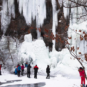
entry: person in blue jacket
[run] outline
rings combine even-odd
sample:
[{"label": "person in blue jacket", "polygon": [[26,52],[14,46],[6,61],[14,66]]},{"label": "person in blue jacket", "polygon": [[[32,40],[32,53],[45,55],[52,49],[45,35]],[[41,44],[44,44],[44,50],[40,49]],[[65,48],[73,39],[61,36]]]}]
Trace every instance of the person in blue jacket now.
[{"label": "person in blue jacket", "polygon": [[25,66],[27,69],[28,64],[26,61]]},{"label": "person in blue jacket", "polygon": [[20,77],[21,66],[18,64],[17,70],[18,74],[18,77]]},{"label": "person in blue jacket", "polygon": [[15,75],[17,75],[17,68],[15,68],[15,72],[14,70]]}]

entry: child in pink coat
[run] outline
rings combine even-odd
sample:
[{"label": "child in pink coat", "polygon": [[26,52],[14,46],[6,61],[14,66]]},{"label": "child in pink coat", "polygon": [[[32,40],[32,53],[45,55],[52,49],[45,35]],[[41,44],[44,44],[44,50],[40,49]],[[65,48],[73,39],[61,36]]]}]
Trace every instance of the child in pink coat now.
[{"label": "child in pink coat", "polygon": [[78,69],[81,79],[81,85],[83,85],[83,87],[85,87],[85,72],[83,68],[81,67],[80,66],[79,71]]},{"label": "child in pink coat", "polygon": [[24,73],[24,65],[22,63],[21,70],[21,75],[25,74]]}]

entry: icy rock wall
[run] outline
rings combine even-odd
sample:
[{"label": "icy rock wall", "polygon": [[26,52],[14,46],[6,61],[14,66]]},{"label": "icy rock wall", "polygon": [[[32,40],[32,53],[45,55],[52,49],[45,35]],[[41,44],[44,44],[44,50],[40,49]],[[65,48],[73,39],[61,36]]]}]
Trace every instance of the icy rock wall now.
[{"label": "icy rock wall", "polygon": [[15,54],[13,53],[17,52],[17,47],[18,49],[17,45],[18,47],[19,42],[16,38],[14,39],[10,37],[5,36],[1,36],[3,37],[0,39],[0,50],[5,52],[6,53],[11,52],[9,53]]},{"label": "icy rock wall", "polygon": [[[58,19],[57,14],[59,13],[59,9],[57,12],[56,8],[57,4],[56,5],[56,0],[50,0],[52,1],[53,13],[53,18],[52,31],[55,38],[56,35],[56,26],[58,26]],[[55,39],[53,41],[53,51],[55,51]]]},{"label": "icy rock wall", "polygon": [[[19,8],[19,12],[22,13],[23,13],[23,15],[26,21],[27,25],[29,25],[33,22],[31,21],[36,19],[36,27],[38,27],[38,28],[43,25],[44,21],[44,20],[46,17],[46,4],[45,0],[18,0]],[[2,8],[3,10],[2,9],[1,20],[2,26],[1,26],[4,33],[5,33],[8,26],[10,22],[11,18],[12,17],[10,16],[15,17],[15,13],[14,0],[3,0]]]},{"label": "icy rock wall", "polygon": [[[34,21],[36,18],[36,27],[39,28],[41,27],[39,26],[42,26],[44,22],[44,20],[46,17],[46,0],[18,0],[19,6],[19,12],[22,13],[23,11],[23,15],[26,21],[27,25],[31,25],[33,19]],[[40,36],[40,33],[38,29],[37,31],[37,38],[41,37]]]},{"label": "icy rock wall", "polygon": [[1,62],[4,66],[5,67],[9,68],[10,69],[14,66],[16,66],[19,60],[18,59],[19,55],[18,54],[18,50],[20,46],[19,45],[19,40],[15,38],[14,39],[8,36],[8,37],[3,35],[1,39],[0,40],[0,57],[2,57],[2,60],[0,60],[1,61],[0,64]]},{"label": "icy rock wall", "polygon": [[37,27],[43,26],[41,25],[43,24],[45,17],[46,19],[46,5],[45,0],[18,0],[19,6],[19,10],[21,14],[23,11],[23,14],[25,18],[27,24],[30,25],[32,21],[32,19],[35,20],[36,18],[36,21],[37,25],[36,23]]},{"label": "icy rock wall", "polygon": [[11,17],[11,15],[14,19],[15,15],[15,11],[14,4],[14,0],[1,0],[3,1],[2,5],[1,18],[1,28],[4,34],[5,34],[7,28],[10,23]]}]

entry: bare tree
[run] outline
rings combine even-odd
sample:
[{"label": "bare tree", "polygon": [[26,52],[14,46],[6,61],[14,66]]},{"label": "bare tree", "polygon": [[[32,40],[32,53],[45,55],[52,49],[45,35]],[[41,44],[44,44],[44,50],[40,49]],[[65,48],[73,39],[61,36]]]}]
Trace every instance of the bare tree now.
[{"label": "bare tree", "polygon": [[[18,56],[17,54],[18,52],[17,53],[18,45],[16,38],[12,38],[8,36],[7,35],[6,39],[7,37],[6,42],[0,41],[3,43],[0,43],[0,48],[1,46],[0,51],[0,60],[2,63],[4,68],[5,67],[6,68],[10,71],[12,71],[12,68],[17,65],[18,61],[17,63],[18,59],[17,55]],[[15,43],[15,48],[13,48],[9,47],[13,44],[11,43]],[[11,39],[15,41],[12,42]]]},{"label": "bare tree", "polygon": [[[69,10],[71,11],[68,13],[71,20],[74,21],[71,19],[77,19],[76,23],[77,22],[78,23],[85,22],[83,21],[87,20],[87,0],[68,0],[64,2],[63,3],[63,7],[68,9]],[[64,1],[65,0],[63,0],[63,1]]]}]

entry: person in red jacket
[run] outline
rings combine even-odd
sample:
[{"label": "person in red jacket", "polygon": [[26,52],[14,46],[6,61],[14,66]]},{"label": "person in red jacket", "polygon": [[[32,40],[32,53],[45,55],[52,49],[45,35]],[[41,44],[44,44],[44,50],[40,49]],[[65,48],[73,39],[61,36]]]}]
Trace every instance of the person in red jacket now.
[{"label": "person in red jacket", "polygon": [[37,74],[38,70],[39,69],[37,65],[35,65],[34,68],[34,78],[37,78]]},{"label": "person in red jacket", "polygon": [[85,87],[85,72],[83,68],[81,66],[78,70],[81,78],[81,85],[83,85],[83,87]]},{"label": "person in red jacket", "polygon": [[22,63],[21,70],[21,75],[25,74],[24,73],[24,65]]},{"label": "person in red jacket", "polygon": [[2,65],[0,63],[0,76],[1,74],[1,69]]}]

